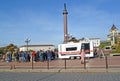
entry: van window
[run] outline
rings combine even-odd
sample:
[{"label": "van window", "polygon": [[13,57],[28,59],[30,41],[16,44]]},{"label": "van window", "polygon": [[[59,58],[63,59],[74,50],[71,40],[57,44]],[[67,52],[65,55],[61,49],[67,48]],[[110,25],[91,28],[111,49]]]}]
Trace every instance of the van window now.
[{"label": "van window", "polygon": [[70,47],[65,49],[67,50],[65,51],[73,51],[77,50],[77,47]]},{"label": "van window", "polygon": [[82,43],[81,48],[84,49],[86,54],[90,54],[90,43]]}]

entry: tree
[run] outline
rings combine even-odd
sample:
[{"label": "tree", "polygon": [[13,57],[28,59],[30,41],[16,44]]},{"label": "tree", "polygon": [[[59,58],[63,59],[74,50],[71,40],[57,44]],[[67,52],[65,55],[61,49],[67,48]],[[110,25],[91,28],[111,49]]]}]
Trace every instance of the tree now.
[{"label": "tree", "polygon": [[80,41],[78,40],[74,37],[73,37],[69,40],[67,41],[70,42],[75,42],[75,43]]},{"label": "tree", "polygon": [[99,54],[100,58],[102,55],[104,57],[105,56],[103,50],[106,46],[111,46],[111,43],[109,42],[101,42],[100,46],[99,44],[99,49],[101,54]]},{"label": "tree", "polygon": [[13,51],[18,51],[19,49],[16,45],[12,44],[10,44],[4,47],[1,47],[0,49],[0,53],[4,54],[8,51],[15,52]]},{"label": "tree", "polygon": [[110,42],[101,42],[101,44],[99,46],[100,49],[102,49],[106,46],[110,46]]},{"label": "tree", "polygon": [[3,54],[5,53],[4,49],[6,48],[2,47],[0,49],[0,53]]},{"label": "tree", "polygon": [[119,38],[118,43],[113,47],[116,49],[112,50],[112,53],[120,53],[120,40]]}]

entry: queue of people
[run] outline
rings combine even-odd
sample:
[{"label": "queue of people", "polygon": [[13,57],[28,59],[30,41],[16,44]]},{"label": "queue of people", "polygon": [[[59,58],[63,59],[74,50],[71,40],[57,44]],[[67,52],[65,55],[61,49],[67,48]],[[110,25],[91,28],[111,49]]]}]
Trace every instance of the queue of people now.
[{"label": "queue of people", "polygon": [[41,50],[39,51],[35,52],[37,51],[29,52],[25,51],[17,52],[13,52],[13,53],[9,51],[10,52],[8,52],[4,55],[3,56],[3,61],[12,62],[14,61],[19,62],[31,62],[29,61],[39,62],[40,60],[40,62],[54,60],[58,57],[57,56],[54,51],[49,50],[45,51]]}]

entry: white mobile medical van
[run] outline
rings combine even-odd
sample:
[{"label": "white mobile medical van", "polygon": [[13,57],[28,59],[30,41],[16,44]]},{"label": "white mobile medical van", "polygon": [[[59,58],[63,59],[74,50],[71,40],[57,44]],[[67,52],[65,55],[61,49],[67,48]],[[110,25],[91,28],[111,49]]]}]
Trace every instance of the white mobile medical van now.
[{"label": "white mobile medical van", "polygon": [[86,41],[82,42],[76,43],[71,42],[73,43],[59,44],[58,47],[58,58],[63,59],[67,58],[80,57],[81,55],[81,50],[82,46],[84,46],[85,56],[86,57],[94,57],[93,50],[93,44],[90,40],[90,42],[84,42]]}]

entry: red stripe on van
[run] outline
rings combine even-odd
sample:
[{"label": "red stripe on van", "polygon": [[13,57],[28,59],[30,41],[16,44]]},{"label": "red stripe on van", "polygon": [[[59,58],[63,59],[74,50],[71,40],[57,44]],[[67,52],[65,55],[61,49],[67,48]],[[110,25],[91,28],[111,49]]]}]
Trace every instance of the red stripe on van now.
[{"label": "red stripe on van", "polygon": [[[75,51],[71,52],[58,52],[58,54],[80,54],[82,52],[80,51]],[[93,52],[93,50],[85,50],[85,52]]]}]

